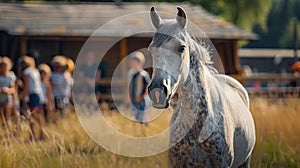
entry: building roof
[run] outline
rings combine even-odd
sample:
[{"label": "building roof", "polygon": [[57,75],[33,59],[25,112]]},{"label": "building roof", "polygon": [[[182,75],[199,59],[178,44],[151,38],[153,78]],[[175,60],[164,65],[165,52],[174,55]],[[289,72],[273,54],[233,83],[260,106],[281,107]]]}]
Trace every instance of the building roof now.
[{"label": "building roof", "polygon": [[[205,32],[209,38],[216,39],[257,39],[257,35],[245,31],[224,20],[209,13],[200,6],[192,5],[188,3],[183,3],[179,4],[162,2],[160,3],[154,3],[138,2],[132,3],[128,2],[121,5],[117,5],[111,2],[91,3],[40,3],[27,2],[25,3],[0,3],[0,30],[5,31],[9,34],[13,35],[54,36],[89,36],[98,28],[113,19],[124,15],[139,12],[150,11],[151,6],[155,5],[157,11],[161,11],[175,14],[177,5],[182,6],[187,12],[189,20]],[[149,26],[150,22],[150,17],[145,15],[144,18],[138,17],[123,21],[122,26],[119,26],[113,30],[109,30],[104,36],[117,37],[122,37],[124,34],[124,30],[133,26],[138,27]]]}]

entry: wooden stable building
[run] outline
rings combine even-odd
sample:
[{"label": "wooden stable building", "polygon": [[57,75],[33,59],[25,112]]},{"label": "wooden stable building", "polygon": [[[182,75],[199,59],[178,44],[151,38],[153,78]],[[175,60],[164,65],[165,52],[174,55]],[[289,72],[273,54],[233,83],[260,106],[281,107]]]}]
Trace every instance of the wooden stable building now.
[{"label": "wooden stable building", "polygon": [[[179,4],[167,3],[126,3],[118,4],[106,2],[98,3],[42,3],[26,2],[24,3],[0,3],[0,55],[6,55],[15,60],[22,55],[29,54],[36,57],[37,63],[45,62],[49,62],[54,55],[62,54],[75,60],[81,48],[90,35],[98,28],[113,19],[130,13],[149,11],[152,5],[156,6],[157,10],[174,14],[169,16],[161,16],[164,17],[174,17],[176,13],[176,8],[178,4],[186,10],[190,21],[204,31],[211,40],[216,48],[222,60],[226,74],[237,75],[239,71],[238,40],[252,40],[258,38],[254,34],[246,32],[231,24],[205,11],[201,6],[197,6],[186,3]],[[151,34],[123,38],[109,50],[104,59],[112,66],[108,72],[108,76],[112,76],[114,66],[123,58],[133,51],[138,49],[147,47],[151,39]],[[99,41],[104,42],[113,38],[122,37],[124,30],[123,24],[119,29],[113,30],[117,32],[109,33],[98,37]],[[145,20],[150,22],[150,18],[135,18],[137,19],[128,20],[125,24],[136,26],[144,26],[152,23],[146,23]]]},{"label": "wooden stable building", "polygon": [[[258,37],[254,34],[246,32],[231,24],[205,11],[201,6],[197,6],[186,3],[179,4],[169,3],[126,3],[116,4],[111,2],[93,3],[57,3],[26,2],[22,3],[0,3],[0,56],[9,56],[16,62],[17,58],[26,54],[35,57],[37,64],[44,63],[49,63],[53,56],[60,54],[71,58],[75,61],[85,43],[94,32],[100,27],[114,19],[122,16],[138,12],[148,12],[153,5],[155,6],[163,18],[175,18],[178,4],[186,10],[189,19],[195,26],[200,28],[208,37],[212,42],[219,54],[226,73],[238,77],[241,71],[239,69],[238,40],[253,40]],[[106,76],[100,81],[96,81],[100,85],[105,85],[110,86],[110,79],[121,60],[133,51],[146,48],[149,44],[153,35],[154,28],[151,24],[149,13],[143,13],[146,15],[132,15],[126,19],[119,19],[122,23],[116,26],[112,29],[108,29],[101,33],[96,34],[93,38],[96,42],[94,48],[100,48],[108,43],[117,39],[117,43],[110,48],[103,58],[104,62],[109,65],[106,71]],[[126,36],[126,32],[133,28],[142,29],[152,27],[152,33],[143,33]],[[108,94],[107,99],[112,98]],[[124,69],[123,73],[127,73]]]}]

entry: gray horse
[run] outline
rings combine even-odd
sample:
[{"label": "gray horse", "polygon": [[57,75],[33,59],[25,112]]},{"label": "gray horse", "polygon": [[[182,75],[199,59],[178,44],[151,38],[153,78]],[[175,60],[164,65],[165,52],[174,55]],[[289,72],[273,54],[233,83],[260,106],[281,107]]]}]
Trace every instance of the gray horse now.
[{"label": "gray horse", "polygon": [[150,53],[153,57],[153,71],[152,80],[148,89],[150,98],[155,108],[168,108],[171,100],[176,92],[179,98],[170,123],[169,162],[172,167],[249,167],[251,154],[255,144],[255,128],[253,119],[249,107],[249,100],[248,95],[243,86],[233,78],[225,75],[219,74],[210,66],[211,62],[208,50],[202,46],[187,33],[187,19],[185,11],[179,7],[176,19],[164,19],[163,21],[152,6],[150,13],[153,26],[157,29],[149,48]]}]

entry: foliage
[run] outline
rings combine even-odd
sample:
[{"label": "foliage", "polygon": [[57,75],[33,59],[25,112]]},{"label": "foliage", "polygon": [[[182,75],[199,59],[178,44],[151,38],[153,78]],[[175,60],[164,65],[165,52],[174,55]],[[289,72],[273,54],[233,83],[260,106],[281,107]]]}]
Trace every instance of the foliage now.
[{"label": "foliage", "polygon": [[[225,18],[226,20],[231,22],[246,30],[251,31],[253,26],[255,25],[259,25],[260,26],[264,29],[266,29],[266,22],[269,11],[271,7],[271,0],[217,0],[200,0],[198,4],[202,5],[202,6],[210,12],[214,14],[219,15]],[[197,2],[197,0],[191,0],[192,3]]]},{"label": "foliage", "polygon": [[298,0],[272,0],[272,7],[268,16],[267,23],[267,30],[269,31],[263,31],[260,27],[256,26],[253,29],[255,33],[259,34],[261,40],[252,42],[245,47],[262,48],[293,48],[293,30],[292,21],[295,17],[298,20],[300,20],[300,14],[299,10],[300,6],[300,1]]},{"label": "foliage", "polygon": [[[267,29],[266,25],[266,21],[271,7],[271,0],[186,0],[193,4],[200,5],[208,11],[214,14],[222,17],[226,20],[233,23],[246,30],[251,31],[254,25],[259,25],[265,30]],[[182,2],[182,0],[124,0],[127,1],[153,1],[174,2]]]},{"label": "foliage", "polygon": [[[286,30],[282,36],[281,36],[279,45],[281,46],[279,47],[286,48],[290,48],[294,46],[294,33],[295,25],[293,24],[297,24],[296,29],[297,27],[297,38],[299,41],[300,37],[300,29],[299,20],[298,22],[297,18],[293,17],[294,18],[289,19],[289,23],[287,25]],[[297,44],[297,48],[300,47],[300,45],[298,42]]]}]

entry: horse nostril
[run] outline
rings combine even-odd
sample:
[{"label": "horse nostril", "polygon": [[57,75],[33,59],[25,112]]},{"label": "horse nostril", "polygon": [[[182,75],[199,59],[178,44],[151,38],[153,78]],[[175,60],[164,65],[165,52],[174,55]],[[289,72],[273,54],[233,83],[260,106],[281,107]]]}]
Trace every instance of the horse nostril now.
[{"label": "horse nostril", "polygon": [[159,90],[156,90],[154,94],[156,102],[157,103],[161,102],[160,101],[160,96],[161,94]]},{"label": "horse nostril", "polygon": [[151,99],[153,103],[160,104],[165,102],[167,98],[166,91],[165,93],[165,88],[156,88],[152,89],[149,89],[149,93],[150,99]]}]

